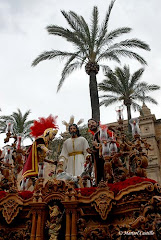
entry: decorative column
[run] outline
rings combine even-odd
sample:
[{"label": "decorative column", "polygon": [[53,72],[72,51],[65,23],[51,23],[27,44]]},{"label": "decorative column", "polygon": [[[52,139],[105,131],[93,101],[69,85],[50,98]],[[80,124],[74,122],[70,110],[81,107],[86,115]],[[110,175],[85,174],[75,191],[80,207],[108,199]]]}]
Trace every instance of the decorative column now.
[{"label": "decorative column", "polygon": [[71,240],[77,240],[77,213],[76,209],[72,209],[72,221],[71,236]]},{"label": "decorative column", "polygon": [[76,194],[77,194],[73,187],[73,186],[70,185],[70,191],[66,191],[65,196],[65,201],[62,201],[62,203],[64,206],[66,213],[66,229],[65,240],[77,240],[77,215],[78,203],[79,203],[76,199]]},{"label": "decorative column", "polygon": [[32,216],[32,224],[30,240],[44,240],[44,236],[45,220],[44,218],[46,210],[46,205],[48,205],[44,202],[38,202],[40,198],[38,200],[36,199],[37,195],[34,196],[36,196],[32,203],[31,204],[32,212],[31,210]]},{"label": "decorative column", "polygon": [[71,225],[71,223],[70,210],[68,209],[66,209],[66,229],[65,240],[70,240]]},{"label": "decorative column", "polygon": [[36,213],[38,213],[37,223],[36,234],[36,240],[41,240],[42,239],[41,234],[41,215],[42,211],[40,210]]},{"label": "decorative column", "polygon": [[36,235],[35,237],[36,231],[36,211],[33,211],[32,215],[33,213],[32,218],[32,223],[31,236],[30,240],[35,240]]}]

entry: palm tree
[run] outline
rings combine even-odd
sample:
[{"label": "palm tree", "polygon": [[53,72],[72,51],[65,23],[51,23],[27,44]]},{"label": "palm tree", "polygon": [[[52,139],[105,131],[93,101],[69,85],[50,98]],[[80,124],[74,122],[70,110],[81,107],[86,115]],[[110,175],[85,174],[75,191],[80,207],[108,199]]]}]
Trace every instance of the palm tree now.
[{"label": "palm tree", "polygon": [[115,0],[110,3],[107,13],[106,13],[104,21],[99,26],[99,14],[98,9],[95,5],[92,12],[91,22],[89,26],[83,17],[72,11],[67,12],[61,11],[66,20],[70,27],[71,28],[64,28],[60,26],[54,25],[47,26],[48,33],[65,38],[65,40],[73,44],[75,51],[71,52],[62,51],[56,50],[46,51],[41,54],[33,61],[32,66],[36,66],[38,64],[42,61],[57,58],[63,59],[67,57],[67,61],[62,71],[61,78],[58,85],[57,91],[59,91],[66,77],[74,71],[80,68],[85,64],[85,70],[89,77],[89,87],[91,103],[92,115],[96,120],[100,120],[99,99],[98,95],[97,82],[96,76],[99,71],[100,66],[103,70],[108,68],[102,64],[98,65],[101,61],[108,60],[113,60],[120,63],[120,57],[126,57],[133,58],[137,60],[142,64],[146,64],[146,61],[139,55],[131,50],[131,48],[137,48],[146,50],[150,50],[149,46],[144,42],[138,39],[129,39],[122,41],[114,43],[114,40],[126,33],[130,33],[132,29],[128,27],[118,28],[112,31],[108,31],[108,24],[110,16]]},{"label": "palm tree", "polygon": [[6,127],[6,121],[8,120],[12,120],[14,124],[14,134],[23,133],[24,135],[24,139],[27,138],[28,138],[32,139],[30,135],[30,126],[32,125],[33,121],[34,120],[27,121],[27,119],[30,113],[31,113],[30,110],[26,111],[23,115],[20,109],[18,109],[17,112],[14,112],[10,115],[4,116],[0,116],[0,133],[5,133]]},{"label": "palm tree", "polygon": [[110,69],[106,74],[107,79],[105,79],[102,83],[98,84],[98,88],[100,92],[101,91],[108,93],[112,93],[112,94],[100,96],[101,99],[104,99],[100,102],[100,106],[102,105],[106,106],[106,107],[110,105],[118,102],[123,101],[123,104],[126,106],[127,110],[128,122],[131,118],[131,106],[135,111],[137,110],[141,111],[141,106],[135,101],[140,101],[144,103],[147,102],[157,104],[156,100],[145,94],[147,94],[152,91],[159,90],[160,86],[152,84],[150,84],[150,85],[145,82],[140,82],[140,79],[145,69],[141,68],[135,72],[131,75],[130,72],[129,66],[125,65],[122,69],[118,67],[113,71]]}]

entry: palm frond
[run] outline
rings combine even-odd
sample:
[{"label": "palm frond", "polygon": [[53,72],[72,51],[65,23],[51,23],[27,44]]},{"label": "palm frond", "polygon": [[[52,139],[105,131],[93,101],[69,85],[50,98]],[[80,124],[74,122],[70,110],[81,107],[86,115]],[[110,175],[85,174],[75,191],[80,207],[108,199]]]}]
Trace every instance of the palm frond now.
[{"label": "palm frond", "polygon": [[27,138],[30,132],[30,127],[33,122],[33,120],[27,121],[27,119],[30,113],[30,110],[26,111],[24,115],[22,113],[20,109],[17,109],[17,112],[13,112],[11,115],[7,116],[0,116],[0,133],[4,133],[6,129],[6,120],[12,120],[14,124],[14,134],[24,133],[24,138]]},{"label": "palm frond", "polygon": [[119,99],[118,96],[111,95],[109,94],[105,94],[107,95],[103,95],[99,96],[100,99],[105,98],[115,98]]},{"label": "palm frond", "polygon": [[101,27],[98,35],[99,37],[96,43],[97,48],[99,48],[99,47],[102,43],[103,40],[104,42],[104,38],[107,32],[108,23],[109,19],[113,6],[115,2],[115,0],[112,0],[110,4],[107,12],[105,18]]},{"label": "palm frond", "polygon": [[143,103],[147,102],[152,103],[156,105],[159,103],[153,98],[147,95],[144,94],[146,93],[140,92],[141,93],[134,96],[133,95],[133,99],[136,99]]},{"label": "palm frond", "polygon": [[117,97],[112,97],[108,99],[108,98],[105,99],[100,102],[100,106],[104,105],[106,107],[112,104],[116,103],[120,101]]},{"label": "palm frond", "polygon": [[12,116],[8,116],[2,115],[1,117],[0,115],[0,120],[6,121],[9,120],[14,120]]},{"label": "palm frond", "polygon": [[115,53],[114,51],[112,52],[106,51],[104,52],[99,55],[98,56],[97,60],[95,61],[98,62],[102,60],[111,60],[115,61],[119,63],[121,63],[120,59],[119,58]]},{"label": "palm frond", "polygon": [[78,23],[80,22],[76,21],[76,19],[72,16],[71,12],[67,13],[66,11],[62,10],[61,11],[61,12],[67,21],[69,25],[70,25],[72,29],[76,31],[80,31],[81,29],[80,25]]},{"label": "palm frond", "polygon": [[121,93],[121,94],[125,91],[126,87],[125,75],[123,70],[118,67],[117,67],[114,72],[112,71],[107,72],[107,74],[105,75],[107,78],[108,79],[104,82],[105,86],[106,87],[110,88],[112,91],[116,91],[117,93]]},{"label": "palm frond", "polygon": [[147,94],[147,93],[152,91],[159,90],[160,88],[160,86],[153,84],[149,85],[145,82],[141,82],[141,83],[136,84],[138,85],[134,85],[135,94],[139,95],[143,95]]},{"label": "palm frond", "polygon": [[62,27],[55,25],[49,25],[51,26],[47,26],[47,29],[48,33],[53,35],[60,36],[69,42],[70,42],[75,46],[83,51],[85,51],[84,45],[85,45],[84,39],[80,38],[80,32],[73,32],[68,29],[66,29]]},{"label": "palm frond", "polygon": [[118,66],[115,70],[115,74],[117,77],[117,81],[121,87],[122,90],[120,91],[125,90],[123,91],[127,92],[129,88],[128,84],[129,80],[128,82],[130,75],[129,68],[125,65],[123,69],[122,69],[119,67]]},{"label": "palm frond", "polygon": [[124,34],[129,33],[130,33],[132,29],[128,27],[121,27],[123,28],[118,28],[108,33],[105,38],[104,43],[108,43],[108,41],[113,40],[118,37],[119,37]]},{"label": "palm frond", "polygon": [[[59,91],[64,81],[68,74],[69,75],[71,72],[72,74],[72,71],[68,71],[68,66],[70,69],[69,65],[70,66],[73,60],[77,57],[78,57],[79,53],[80,52],[76,52],[78,53],[70,57],[66,63],[62,72],[62,77],[59,83],[57,90],[57,93]],[[81,64],[83,63],[79,62],[80,63],[80,67],[83,65]],[[85,56],[85,59],[81,60],[84,62],[86,58]],[[74,69],[73,70],[74,72]]]},{"label": "palm frond", "polygon": [[89,45],[91,41],[90,36],[90,31],[88,25],[85,20],[82,16],[78,16],[75,12],[71,11],[70,12],[71,16],[73,17],[79,26],[80,28],[80,32],[82,32],[85,37],[86,35],[86,41],[88,45]]},{"label": "palm frond", "polygon": [[105,75],[110,71],[111,71],[111,68],[110,67],[106,65],[100,64],[101,65],[99,65],[101,69],[102,67],[102,70]]},{"label": "palm frond", "polygon": [[24,124],[24,128],[28,128],[29,127],[33,124],[34,120],[31,120],[26,122],[25,120]]},{"label": "palm frond", "polygon": [[150,51],[150,49],[149,45],[142,41],[138,39],[129,39],[122,41],[118,43],[113,44],[110,48],[112,49],[113,48],[123,48],[121,47],[128,48],[138,48],[143,49],[149,51]]},{"label": "palm frond", "polygon": [[115,77],[116,76],[111,76],[113,77],[109,80],[104,80],[103,82],[98,84],[98,90],[101,91],[105,92],[109,92],[117,94],[120,94],[122,92],[122,88],[120,84]]},{"label": "palm frond", "polygon": [[91,26],[91,39],[92,47],[92,51],[94,51],[95,41],[97,37],[98,29],[98,8],[95,6],[93,9],[92,15]]},{"label": "palm frond", "polygon": [[159,103],[153,98],[149,96],[144,96],[144,100],[143,98],[144,101],[142,102],[147,102],[152,103],[156,105]]},{"label": "palm frond", "polygon": [[32,66],[35,66],[42,61],[46,60],[50,60],[54,58],[58,58],[57,57],[61,59],[61,60],[65,58],[65,57],[69,57],[74,55],[74,53],[64,52],[56,50],[51,50],[53,51],[45,51],[41,54],[33,61]]},{"label": "palm frond", "polygon": [[140,68],[140,69],[133,73],[132,77],[131,78],[131,82],[130,80],[129,87],[131,88],[139,81],[141,77],[144,72],[144,68]]},{"label": "palm frond", "polygon": [[102,47],[106,46],[110,46],[115,39],[115,38],[119,37],[124,34],[127,33],[131,32],[132,29],[127,27],[122,27],[124,28],[119,28],[112,31],[108,33],[107,33],[102,42],[97,49],[97,54],[101,49]]},{"label": "palm frond", "polygon": [[59,91],[66,77],[70,74],[75,70],[81,67],[81,63],[77,61],[78,62],[73,62],[75,63],[70,64],[67,66],[65,66],[62,72],[62,76],[60,81],[59,82],[57,89],[57,93]]},{"label": "palm frond", "polygon": [[114,50],[108,49],[107,52],[114,53],[118,58],[122,56],[123,57],[127,57],[135,59],[139,62],[144,65],[147,65],[147,62],[138,54],[134,52],[124,49],[112,49]]},{"label": "palm frond", "polygon": [[0,120],[0,133],[5,133],[6,129],[6,121]]},{"label": "palm frond", "polygon": [[61,11],[63,15],[64,16],[68,23],[74,31],[73,34],[77,34],[75,35],[82,40],[82,43],[83,41],[85,45],[87,44],[89,39],[88,40],[88,36],[84,30],[83,25],[81,21],[80,15],[79,17],[76,13],[75,13],[71,11],[68,12],[70,13],[64,12],[66,11]]},{"label": "palm frond", "polygon": [[26,111],[22,118],[23,122],[25,123],[28,117],[31,112],[31,110],[27,110],[29,111]]},{"label": "palm frond", "polygon": [[[106,79],[102,81],[102,82],[98,84],[98,89],[99,91],[103,91],[105,94],[99,97],[103,99],[100,104],[100,106],[103,105],[108,106],[112,104],[123,100],[124,103],[127,107],[127,102],[131,102],[130,104],[135,111],[137,110],[141,113],[141,106],[135,101],[143,102],[141,103],[148,102],[152,103],[157,105],[157,101],[153,98],[147,95],[147,93],[160,89],[160,86],[153,84],[149,84],[145,82],[139,82],[140,79],[144,71],[143,67],[137,71],[133,74],[131,76],[129,66],[125,66],[122,68],[118,67],[117,66],[113,72],[110,68],[106,68],[109,70],[105,73]],[[109,93],[108,95],[105,93]]]},{"label": "palm frond", "polygon": [[124,92],[124,95],[127,99],[130,96],[131,92],[131,88],[129,87],[130,71],[129,66],[126,66],[126,65],[122,68],[124,69],[118,68],[120,67],[116,68],[115,73],[118,78],[117,80],[119,81],[121,87],[121,91]]},{"label": "palm frond", "polygon": [[135,110],[133,111],[137,111],[141,112],[142,111],[142,107],[134,101],[132,101],[131,107]]},{"label": "palm frond", "polygon": [[160,90],[160,86],[153,84],[152,84],[148,85],[149,92],[150,91]]}]

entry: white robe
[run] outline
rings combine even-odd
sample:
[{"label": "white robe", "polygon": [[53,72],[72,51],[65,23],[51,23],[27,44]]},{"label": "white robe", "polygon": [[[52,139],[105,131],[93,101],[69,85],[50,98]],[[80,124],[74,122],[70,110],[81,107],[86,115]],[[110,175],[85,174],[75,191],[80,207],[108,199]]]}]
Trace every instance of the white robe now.
[{"label": "white robe", "polygon": [[[59,158],[59,161],[63,161],[63,163],[64,171],[75,176],[80,176],[81,174],[84,170],[84,165],[86,158],[87,155],[90,155],[86,152],[89,147],[87,140],[84,137],[80,136],[76,138],[70,138],[65,141]],[[79,153],[74,156],[70,156],[68,155],[74,152]],[[80,154],[80,151],[81,152],[83,153]]]}]

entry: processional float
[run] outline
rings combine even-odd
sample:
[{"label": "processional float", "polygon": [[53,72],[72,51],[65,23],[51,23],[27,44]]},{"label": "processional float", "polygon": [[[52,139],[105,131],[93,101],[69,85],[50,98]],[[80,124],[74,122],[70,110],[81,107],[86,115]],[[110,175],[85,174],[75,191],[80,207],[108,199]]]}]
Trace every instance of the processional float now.
[{"label": "processional float", "polygon": [[[158,183],[154,180],[147,178],[146,171],[148,164],[148,151],[150,151],[151,147],[146,140],[141,138],[138,119],[131,119],[132,134],[131,138],[127,137],[126,130],[122,116],[122,110],[120,106],[117,110],[118,116],[118,125],[113,129],[111,137],[107,134],[107,125],[100,125],[100,136],[99,153],[104,159],[104,177],[97,186],[92,185],[94,176],[91,172],[91,163],[82,176],[80,180],[81,185],[76,185],[74,181],[70,179],[66,180],[57,179],[56,173],[61,171],[59,164],[55,164],[57,170],[46,180],[43,174],[39,174],[31,191],[19,186],[18,177],[23,167],[25,160],[26,149],[22,146],[23,135],[14,135],[12,122],[7,123],[7,129],[5,143],[8,143],[10,138],[14,138],[14,142],[11,146],[7,145],[1,153],[0,164],[1,177],[0,186],[0,236],[2,239],[47,240],[67,240],[110,239],[161,239],[161,188]],[[87,182],[90,178],[91,187],[87,187]],[[58,162],[56,158],[54,162]]]}]

